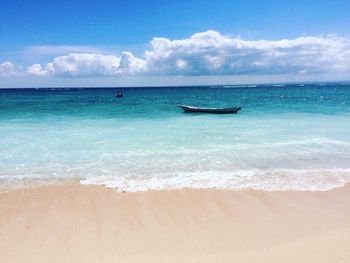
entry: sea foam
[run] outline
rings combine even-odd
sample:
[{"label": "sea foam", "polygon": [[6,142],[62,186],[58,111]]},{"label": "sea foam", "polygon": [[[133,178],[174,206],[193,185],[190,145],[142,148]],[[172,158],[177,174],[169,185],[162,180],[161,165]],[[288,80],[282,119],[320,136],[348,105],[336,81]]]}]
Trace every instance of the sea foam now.
[{"label": "sea foam", "polygon": [[272,191],[285,191],[289,190],[306,191],[324,191],[343,186],[350,181],[350,169],[321,169],[317,170],[277,169],[258,170],[243,170],[231,172],[213,172],[191,173],[184,173],[164,178],[165,177],[150,176],[146,178],[125,178],[122,176],[99,176],[83,179],[79,182],[83,184],[94,184],[103,185],[109,188],[114,188],[121,192],[133,192],[153,190],[176,189],[184,188],[207,189],[224,189],[239,190],[248,189]]}]

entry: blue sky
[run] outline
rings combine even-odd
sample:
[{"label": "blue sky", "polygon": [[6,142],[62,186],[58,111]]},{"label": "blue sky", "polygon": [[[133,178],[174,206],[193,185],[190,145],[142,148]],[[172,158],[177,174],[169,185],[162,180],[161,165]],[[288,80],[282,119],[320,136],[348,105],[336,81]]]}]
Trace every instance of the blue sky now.
[{"label": "blue sky", "polygon": [[[89,83],[93,86],[106,85],[112,85],[118,81],[126,85],[166,84],[170,80],[179,84],[208,82],[208,77],[213,82],[236,82],[252,80],[261,81],[315,80],[319,78],[342,79],[346,77],[348,72],[344,61],[348,54],[348,39],[350,39],[350,1],[342,0],[334,1],[314,0],[294,1],[242,1],[229,1],[225,0],[206,1],[59,1],[14,0],[1,2],[0,11],[1,24],[0,29],[0,86],[33,85],[48,85],[59,86]],[[262,69],[262,64],[271,63],[270,58],[271,48],[279,51],[283,46],[276,47],[272,42],[286,39],[295,40],[304,37],[320,37],[313,40],[317,43],[324,41],[317,49],[319,53],[328,48],[328,53],[322,53],[328,63],[337,64],[337,70],[326,72],[322,69],[300,64],[300,59],[293,61],[289,67],[284,65],[296,56],[291,53],[298,49],[298,56],[306,50],[310,53],[314,49],[312,41],[295,41],[285,57]],[[251,56],[246,57],[232,47],[236,42],[236,37],[245,41],[268,40],[270,46],[255,59]],[[171,49],[171,58],[159,53],[159,45],[153,47],[151,42],[154,37],[163,37],[171,41],[184,40],[193,41],[182,46],[187,48],[196,45],[195,55],[191,56],[179,51],[182,47],[173,48],[175,41],[166,46]],[[260,44],[253,42],[242,43],[254,54],[262,49]],[[63,63],[76,63],[80,63],[74,74],[62,68]],[[116,57],[87,56],[65,57],[72,53],[79,54],[111,55]],[[198,51],[199,43],[210,36],[203,54]],[[205,65],[208,56],[215,59],[216,69]],[[189,40],[194,35],[210,30],[221,35],[208,34]],[[151,59],[145,58],[144,51],[158,49]],[[103,69],[86,68],[88,63],[100,63]],[[128,69],[116,69],[122,61],[128,64]],[[329,44],[329,34],[337,35],[338,39]],[[243,63],[240,59],[237,65],[237,56],[256,64]],[[131,52],[131,56],[123,57],[122,51]],[[42,69],[36,68],[27,69],[34,64],[40,65]],[[332,61],[329,57],[335,54],[338,60]],[[217,57],[221,53],[226,53],[227,57]],[[335,52],[335,47],[339,45],[343,47]],[[270,70],[282,66],[284,70]],[[215,47],[217,52],[207,53]],[[230,47],[225,46],[227,41],[231,41]],[[171,63],[176,64],[178,68],[172,68]],[[160,63],[167,68],[160,69]],[[83,74],[80,67],[84,63]],[[250,50],[253,44],[255,51]]]}]

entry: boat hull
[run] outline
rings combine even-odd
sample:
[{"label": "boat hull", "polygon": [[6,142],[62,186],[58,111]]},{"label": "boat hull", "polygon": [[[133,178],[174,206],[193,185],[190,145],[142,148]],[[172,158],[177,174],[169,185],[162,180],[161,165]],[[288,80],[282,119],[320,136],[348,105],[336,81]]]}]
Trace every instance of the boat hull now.
[{"label": "boat hull", "polygon": [[225,108],[201,108],[192,106],[184,105],[179,105],[177,106],[181,108],[185,111],[183,112],[194,113],[202,113],[221,114],[234,114],[238,113],[241,109],[241,107]]}]

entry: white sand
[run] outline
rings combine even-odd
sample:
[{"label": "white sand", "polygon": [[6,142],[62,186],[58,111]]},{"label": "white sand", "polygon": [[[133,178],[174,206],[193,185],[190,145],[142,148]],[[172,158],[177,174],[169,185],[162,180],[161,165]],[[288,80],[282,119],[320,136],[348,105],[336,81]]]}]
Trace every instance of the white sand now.
[{"label": "white sand", "polygon": [[114,190],[98,186],[84,186],[77,184],[69,184],[0,192],[0,262],[149,262],[192,262],[266,262],[270,263],[299,262],[317,263],[326,262],[350,262],[350,186],[324,192],[274,192],[252,191],[196,190],[155,191],[138,193],[118,193]]}]

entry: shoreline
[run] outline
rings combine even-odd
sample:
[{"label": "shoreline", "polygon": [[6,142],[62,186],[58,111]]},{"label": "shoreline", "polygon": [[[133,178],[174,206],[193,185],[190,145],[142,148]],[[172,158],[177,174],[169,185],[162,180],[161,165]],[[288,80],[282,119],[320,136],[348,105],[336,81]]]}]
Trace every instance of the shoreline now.
[{"label": "shoreline", "polygon": [[327,191],[280,191],[196,189],[156,190],[141,192],[119,193],[115,190],[101,186],[70,183],[0,191],[0,258],[5,262],[272,262],[350,262],[350,184]]},{"label": "shoreline", "polygon": [[350,179],[342,182],[337,182],[337,184],[333,182],[333,186],[314,188],[295,188],[297,187],[284,188],[284,187],[276,189],[268,188],[262,188],[254,186],[250,187],[249,186],[240,188],[227,186],[228,187],[218,186],[192,186],[172,186],[161,188],[142,188],[142,190],[126,190],[123,188],[114,187],[107,184],[94,182],[89,183],[84,180],[79,179],[75,179],[65,180],[50,180],[33,182],[33,181],[18,183],[0,183],[0,193],[12,191],[31,189],[35,189],[44,187],[61,186],[77,185],[84,186],[92,186],[101,187],[112,190],[116,191],[118,193],[138,193],[160,191],[169,191],[192,190],[205,190],[203,191],[210,190],[226,191],[241,192],[249,191],[266,192],[325,192],[349,186],[350,184]]}]

